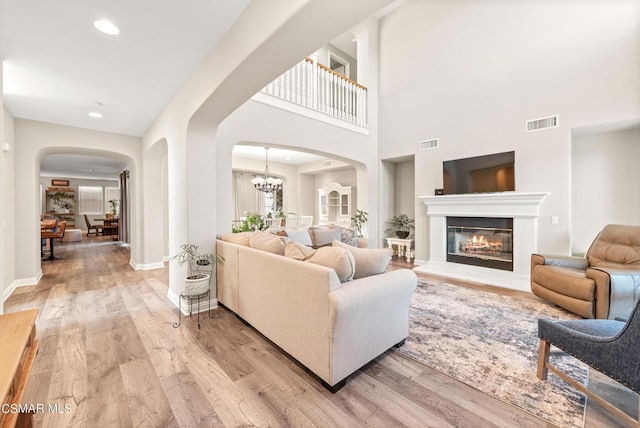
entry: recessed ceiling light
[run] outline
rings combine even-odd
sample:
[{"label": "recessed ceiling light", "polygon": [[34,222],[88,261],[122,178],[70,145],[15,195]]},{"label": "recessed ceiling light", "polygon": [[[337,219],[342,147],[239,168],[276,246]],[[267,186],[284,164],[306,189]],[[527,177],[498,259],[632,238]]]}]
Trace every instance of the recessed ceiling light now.
[{"label": "recessed ceiling light", "polygon": [[97,20],[93,22],[94,27],[100,31],[106,34],[111,35],[117,35],[121,32],[120,31],[111,21],[107,20]]},{"label": "recessed ceiling light", "polygon": [[93,118],[101,118],[104,116],[101,113],[97,112],[89,112],[88,115]]}]

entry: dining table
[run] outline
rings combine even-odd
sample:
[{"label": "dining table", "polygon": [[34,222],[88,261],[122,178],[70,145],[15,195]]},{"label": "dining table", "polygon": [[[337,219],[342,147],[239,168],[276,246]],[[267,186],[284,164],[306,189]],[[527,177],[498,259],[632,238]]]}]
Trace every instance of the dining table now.
[{"label": "dining table", "polygon": [[118,231],[119,225],[119,217],[111,217],[107,218],[97,218],[93,220],[103,222],[103,236],[112,236],[112,240],[116,241],[119,239],[119,235]]}]

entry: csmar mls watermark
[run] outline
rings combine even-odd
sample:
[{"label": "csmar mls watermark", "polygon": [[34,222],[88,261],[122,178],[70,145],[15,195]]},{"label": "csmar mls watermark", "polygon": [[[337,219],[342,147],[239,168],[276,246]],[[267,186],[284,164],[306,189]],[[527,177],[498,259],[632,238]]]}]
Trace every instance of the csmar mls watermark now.
[{"label": "csmar mls watermark", "polygon": [[47,413],[68,414],[72,413],[72,405],[69,403],[64,404],[60,403],[4,403],[0,405],[0,413],[4,414],[15,413]]}]

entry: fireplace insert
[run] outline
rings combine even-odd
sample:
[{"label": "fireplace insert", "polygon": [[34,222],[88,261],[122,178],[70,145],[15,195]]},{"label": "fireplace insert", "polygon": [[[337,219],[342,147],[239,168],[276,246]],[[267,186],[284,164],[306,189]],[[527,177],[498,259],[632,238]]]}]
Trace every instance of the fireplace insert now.
[{"label": "fireplace insert", "polygon": [[475,217],[447,217],[447,261],[451,262],[504,270],[513,271],[513,218]]}]

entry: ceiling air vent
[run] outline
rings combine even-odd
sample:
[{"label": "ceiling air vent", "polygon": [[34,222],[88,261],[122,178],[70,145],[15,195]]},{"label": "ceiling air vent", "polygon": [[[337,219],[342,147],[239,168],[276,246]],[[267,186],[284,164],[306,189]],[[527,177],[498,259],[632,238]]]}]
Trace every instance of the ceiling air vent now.
[{"label": "ceiling air vent", "polygon": [[330,168],[332,165],[332,161],[330,160],[325,160],[321,162],[321,168]]},{"label": "ceiling air vent", "polygon": [[530,120],[526,122],[526,132],[532,132],[552,128],[557,128],[559,125],[559,115],[555,115],[548,117]]},{"label": "ceiling air vent", "polygon": [[440,147],[439,146],[439,139],[435,139],[427,140],[419,142],[419,150],[423,150]]}]

